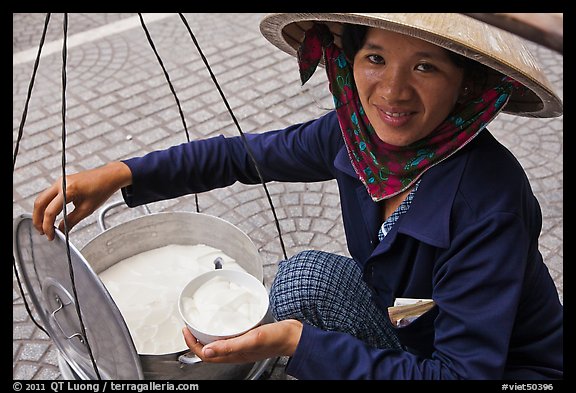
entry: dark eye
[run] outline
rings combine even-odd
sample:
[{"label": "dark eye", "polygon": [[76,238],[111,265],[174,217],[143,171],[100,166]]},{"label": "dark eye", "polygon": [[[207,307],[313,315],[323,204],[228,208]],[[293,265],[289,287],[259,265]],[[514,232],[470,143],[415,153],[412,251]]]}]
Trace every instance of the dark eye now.
[{"label": "dark eye", "polygon": [[436,67],[430,64],[426,63],[420,63],[416,68],[417,70],[425,72],[430,72],[436,70]]},{"label": "dark eye", "polygon": [[384,60],[382,56],[376,55],[368,55],[367,57],[369,61],[375,64],[383,64],[384,62]]}]

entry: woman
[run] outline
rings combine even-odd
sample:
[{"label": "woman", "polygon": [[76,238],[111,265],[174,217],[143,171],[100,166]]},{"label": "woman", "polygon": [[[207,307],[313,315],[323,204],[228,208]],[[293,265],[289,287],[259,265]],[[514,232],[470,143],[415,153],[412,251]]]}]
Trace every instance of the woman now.
[{"label": "woman", "polygon": [[[540,208],[521,166],[508,150],[496,141],[485,126],[501,111],[527,116],[549,117],[561,115],[562,105],[526,52],[511,36],[459,15],[433,14],[427,15],[280,14],[267,17],[260,26],[265,37],[284,51],[297,55],[303,83],[320,63],[324,63],[337,110],[316,119],[281,130],[247,135],[247,142],[265,181],[316,181],[337,179],[350,258],[315,250],[305,251],[281,262],[269,295],[276,322],[262,325],[241,336],[203,346],[186,329],[182,329],[187,345],[205,362],[242,362],[283,355],[291,357],[285,371],[299,379],[542,379],[563,377],[563,308],[538,248],[541,219]],[[67,199],[76,205],[68,217],[69,228],[94,211],[119,188],[129,207],[226,186],[236,182],[258,184],[258,174],[241,139],[217,137],[174,147],[67,177]],[[55,217],[62,211],[61,180],[36,199],[33,220],[37,230],[53,239]],[[426,299],[430,308],[415,317],[392,325],[387,308],[406,300]]]}]

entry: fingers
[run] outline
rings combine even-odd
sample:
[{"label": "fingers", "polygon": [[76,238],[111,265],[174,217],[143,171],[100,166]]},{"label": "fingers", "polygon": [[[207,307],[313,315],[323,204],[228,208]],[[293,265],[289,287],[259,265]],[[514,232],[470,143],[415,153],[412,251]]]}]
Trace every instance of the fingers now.
[{"label": "fingers", "polygon": [[202,352],[203,344],[202,344],[196,340],[198,339],[195,338],[187,327],[183,327],[182,330],[185,341],[187,345],[195,354],[201,358],[202,358]]},{"label": "fingers", "polygon": [[[75,204],[72,213],[67,211],[66,220],[69,230],[83,219],[91,214],[115,192],[120,188],[131,184],[132,176],[130,169],[124,162],[114,162],[95,169],[89,170],[66,176],[66,202]],[[45,234],[49,240],[53,240],[55,236],[55,229],[54,224],[58,215],[62,212],[64,199],[62,188],[62,177],[38,196],[34,203],[33,220],[33,225],[41,234]],[[59,223],[59,230],[64,231],[64,221]]]},{"label": "fingers", "polygon": [[228,339],[215,341],[202,347],[202,352],[197,355],[205,361],[227,363],[234,362],[239,363],[257,361],[276,356],[293,356],[300,339],[303,327],[302,322],[289,319],[278,322],[263,324],[239,336]]},{"label": "fingers", "polygon": [[186,343],[193,353],[197,355],[201,359],[206,362],[218,363],[239,362],[246,362],[241,352],[238,354],[231,348],[234,348],[234,339],[220,340],[204,345],[196,339],[187,327],[183,327],[182,331]]},{"label": "fingers", "polygon": [[253,361],[250,357],[257,349],[248,343],[245,337],[251,333],[249,332],[241,336],[222,340],[218,340],[208,344],[202,348],[202,356],[209,361],[214,362],[237,362],[239,363]]},{"label": "fingers", "polygon": [[34,207],[32,217],[33,225],[41,234],[45,234],[49,240],[53,240],[54,236],[55,236],[54,225],[56,218],[62,209],[62,196],[60,192],[58,182],[56,182],[37,197],[34,203]]},{"label": "fingers", "polygon": [[[33,225],[41,234],[45,234],[49,240],[53,240],[55,236],[55,222],[57,217],[63,210],[63,194],[61,186],[61,178],[38,196],[34,203],[34,207],[32,217]],[[86,215],[82,214],[81,209],[75,209],[71,212],[67,212],[66,219],[69,231]],[[64,232],[64,220],[61,220],[58,226],[59,230]],[[70,203],[75,201],[66,201]]]},{"label": "fingers", "polygon": [[270,357],[269,352],[275,353],[275,348],[269,348],[270,343],[266,343],[259,331],[255,328],[242,335],[228,339],[218,340],[203,346],[201,358],[205,361],[217,363],[242,363],[258,361]]},{"label": "fingers", "polygon": [[[81,208],[79,208],[75,207],[74,210],[73,210],[66,215],[66,222],[68,227],[68,231],[69,231],[84,218],[87,216],[83,213]],[[59,224],[59,229],[61,232],[65,232],[64,224],[64,220],[61,220]]]},{"label": "fingers", "polygon": [[258,361],[277,356],[292,356],[300,339],[303,326],[302,322],[295,320],[284,320],[278,322],[263,324],[239,336],[233,338],[218,340],[205,345],[200,344],[187,328],[182,329],[187,346],[203,361],[214,363],[241,363]]}]

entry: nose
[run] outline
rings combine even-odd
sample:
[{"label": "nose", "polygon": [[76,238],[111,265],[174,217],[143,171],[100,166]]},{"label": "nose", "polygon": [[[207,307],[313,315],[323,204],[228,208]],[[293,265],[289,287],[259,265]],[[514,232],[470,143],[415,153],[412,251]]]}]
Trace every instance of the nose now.
[{"label": "nose", "polygon": [[414,90],[412,86],[409,73],[406,71],[398,68],[386,67],[380,74],[378,84],[378,95],[390,104],[409,100],[412,96]]}]

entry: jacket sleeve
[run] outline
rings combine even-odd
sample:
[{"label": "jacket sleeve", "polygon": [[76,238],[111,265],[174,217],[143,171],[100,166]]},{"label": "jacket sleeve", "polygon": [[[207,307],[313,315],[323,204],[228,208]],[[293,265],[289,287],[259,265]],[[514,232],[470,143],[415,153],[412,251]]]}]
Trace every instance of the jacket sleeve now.
[{"label": "jacket sleeve", "polygon": [[[122,189],[122,193],[127,205],[132,207],[151,202],[173,198],[192,193],[199,193],[231,185],[237,182],[248,184],[261,183],[260,174],[264,181],[306,182],[323,181],[334,178],[332,160],[343,143],[335,113],[331,112],[318,119],[283,129],[259,133],[245,134],[245,142],[241,136],[229,137],[220,136],[178,145],[164,150],[154,151],[143,156],[124,160],[132,172],[132,185]],[[251,153],[258,166],[255,166],[249,153]]]}]

